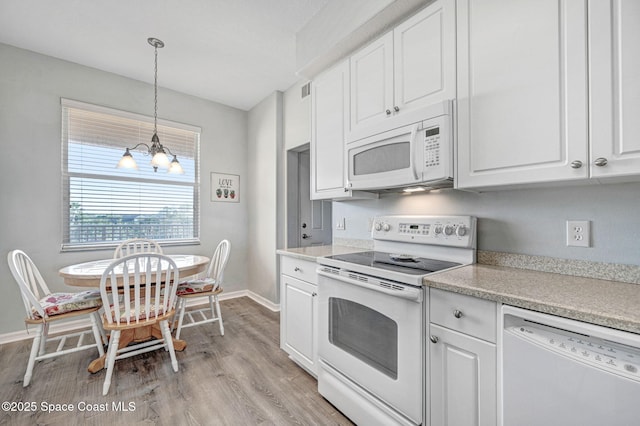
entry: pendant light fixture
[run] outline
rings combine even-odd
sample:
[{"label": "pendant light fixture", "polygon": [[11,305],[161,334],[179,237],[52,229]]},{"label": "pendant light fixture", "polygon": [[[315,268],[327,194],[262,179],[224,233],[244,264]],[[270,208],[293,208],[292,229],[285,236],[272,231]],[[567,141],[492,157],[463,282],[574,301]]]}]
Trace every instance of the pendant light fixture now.
[{"label": "pendant light fixture", "polygon": [[[183,174],[184,171],[178,160],[176,155],[172,154],[170,150],[162,145],[157,134],[157,100],[158,96],[157,91],[157,54],[158,48],[164,47],[164,43],[160,40],[156,38],[148,38],[147,40],[150,45],[154,47],[155,54],[154,69],[154,132],[152,137],[150,146],[145,143],[140,143],[131,148],[127,148],[116,168],[123,168],[138,169],[137,165],[130,151],[134,150],[140,146],[145,146],[148,151],[144,153],[151,156],[151,164],[155,172],[157,172],[158,167],[167,168],[169,173],[176,174]],[[168,152],[173,158],[170,162],[166,152]]]}]

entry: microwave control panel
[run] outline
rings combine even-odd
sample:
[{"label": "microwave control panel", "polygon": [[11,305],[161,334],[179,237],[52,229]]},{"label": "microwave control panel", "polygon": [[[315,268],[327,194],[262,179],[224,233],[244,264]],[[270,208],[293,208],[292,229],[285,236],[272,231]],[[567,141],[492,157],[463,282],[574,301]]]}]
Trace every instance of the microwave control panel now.
[{"label": "microwave control panel", "polygon": [[424,132],[424,165],[425,169],[431,167],[435,167],[440,165],[441,156],[440,147],[440,127],[433,127],[422,131]]},{"label": "microwave control panel", "polygon": [[453,147],[451,137],[452,132],[450,128],[450,115],[444,114],[427,120],[422,121],[422,126],[420,130],[420,136],[417,142],[421,146],[416,153],[421,159],[420,163],[422,167],[423,181],[437,180],[446,177],[451,178],[453,175]]}]

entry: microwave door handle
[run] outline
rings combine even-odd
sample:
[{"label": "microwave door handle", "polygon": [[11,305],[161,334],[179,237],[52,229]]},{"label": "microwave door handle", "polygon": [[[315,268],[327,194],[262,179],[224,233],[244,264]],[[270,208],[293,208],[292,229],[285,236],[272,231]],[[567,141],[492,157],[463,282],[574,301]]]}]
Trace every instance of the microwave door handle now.
[{"label": "microwave door handle", "polygon": [[419,180],[419,179],[416,167],[416,155],[417,143],[416,139],[418,132],[419,124],[415,124],[412,129],[410,139],[410,164],[411,170],[413,174],[414,180]]}]

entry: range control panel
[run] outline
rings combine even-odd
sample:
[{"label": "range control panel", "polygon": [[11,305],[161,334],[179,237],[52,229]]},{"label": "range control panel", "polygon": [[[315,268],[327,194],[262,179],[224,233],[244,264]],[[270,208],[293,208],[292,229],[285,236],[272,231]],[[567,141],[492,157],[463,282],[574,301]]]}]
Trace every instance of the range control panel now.
[{"label": "range control panel", "polygon": [[372,230],[372,239],[382,240],[450,246],[455,247],[475,248],[476,242],[476,218],[471,216],[381,216],[374,219]]}]

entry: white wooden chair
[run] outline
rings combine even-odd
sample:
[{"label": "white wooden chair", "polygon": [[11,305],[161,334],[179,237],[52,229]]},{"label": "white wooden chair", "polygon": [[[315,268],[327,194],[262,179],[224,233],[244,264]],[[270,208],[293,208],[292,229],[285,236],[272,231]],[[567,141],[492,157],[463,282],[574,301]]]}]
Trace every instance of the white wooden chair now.
[{"label": "white wooden chair", "polygon": [[133,254],[142,253],[156,253],[163,254],[163,250],[158,242],[150,239],[137,238],[133,239],[125,240],[116,247],[113,258],[116,259]]},{"label": "white wooden chair", "polygon": [[[178,372],[178,365],[173,344],[169,323],[174,315],[177,300],[176,291],[179,281],[178,269],[174,261],[165,255],[154,253],[138,253],[114,260],[103,273],[100,284],[100,290],[105,311],[103,321],[103,327],[111,332],[106,361],[107,370],[103,390],[103,396],[108,393],[116,360],[160,349],[169,351],[173,371]],[[148,338],[137,341],[141,335]]]},{"label": "white wooden chair", "polygon": [[[224,271],[228,261],[230,252],[230,242],[225,239],[219,243],[210,262],[204,278],[182,282],[178,287],[177,293],[179,298],[178,305],[179,316],[176,334],[176,339],[180,339],[180,334],[182,329],[205,323],[219,322],[220,334],[224,336],[224,327],[219,302],[219,294],[223,292],[222,286]],[[201,309],[186,311],[186,306],[189,299],[207,297],[209,303],[207,307]],[[189,320],[186,324],[184,322],[185,312]]]},{"label": "white wooden chair", "polygon": [[[37,326],[23,382],[24,387],[29,386],[33,371],[35,362],[88,349],[97,349],[100,356],[104,356],[103,340],[106,344],[106,337],[99,325],[100,320],[98,312],[102,305],[102,301],[98,292],[94,290],[77,293],[51,293],[39,271],[33,262],[23,250],[14,250],[8,253],[8,261],[11,272],[19,287],[27,315],[25,319],[26,326],[33,325]],[[91,330],[59,334],[49,338],[49,324],[53,322],[83,315],[88,316],[91,322]],[[84,343],[86,335],[93,332],[93,342]],[[57,342],[54,350],[47,352],[47,343]],[[76,345],[71,347],[68,343],[72,343],[77,338]]]}]

